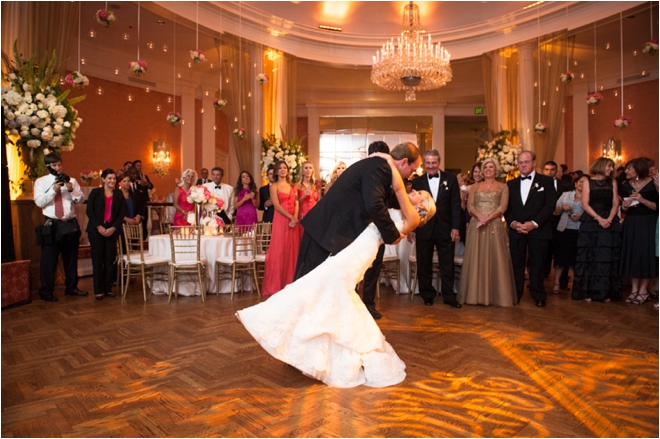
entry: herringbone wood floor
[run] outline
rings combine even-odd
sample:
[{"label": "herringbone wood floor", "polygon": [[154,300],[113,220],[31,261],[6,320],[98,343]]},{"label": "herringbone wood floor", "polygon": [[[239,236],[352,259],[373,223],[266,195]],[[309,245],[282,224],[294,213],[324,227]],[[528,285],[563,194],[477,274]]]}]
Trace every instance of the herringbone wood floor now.
[{"label": "herringbone wood floor", "polygon": [[[571,301],[567,293],[549,297],[547,309],[536,308],[528,295],[514,308],[467,306],[458,310],[439,304],[425,308],[418,297],[412,302],[384,287],[377,307],[385,316],[378,323],[388,340],[407,365],[408,378],[400,385],[383,389],[333,389],[268,356],[234,317],[234,312],[258,302],[258,296],[243,292],[232,302],[227,294],[206,299],[181,297],[168,304],[166,296],[150,296],[144,304],[139,283],[133,283],[127,300],[65,297],[58,291],[59,303],[45,303],[37,299],[32,304],[2,311],[2,436],[7,437],[115,437],[119,436],[336,437],[386,436],[390,437],[465,436],[586,437],[639,436],[658,437],[658,313],[649,302],[640,308],[622,303],[588,303]],[[90,277],[80,281],[80,289],[92,289]]]}]

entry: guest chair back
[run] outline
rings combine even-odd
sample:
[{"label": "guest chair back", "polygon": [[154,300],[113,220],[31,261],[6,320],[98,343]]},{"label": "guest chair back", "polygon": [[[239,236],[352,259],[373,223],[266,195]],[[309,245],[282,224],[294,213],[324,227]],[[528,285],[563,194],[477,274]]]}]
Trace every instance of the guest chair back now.
[{"label": "guest chair back", "polygon": [[400,261],[399,257],[395,254],[386,254],[383,256],[383,260],[379,278],[377,285],[377,297],[380,298],[380,281],[384,279],[391,280],[396,280],[398,285],[400,285]]},{"label": "guest chair back", "polygon": [[[252,275],[251,281],[259,294],[259,288],[257,278],[255,255],[255,225],[243,226],[232,225],[230,232],[226,235],[231,237],[232,241],[232,253],[230,257],[221,257],[216,260],[216,293],[219,293],[219,285],[222,280],[231,280],[231,299],[233,300],[236,282],[236,273],[246,272]],[[241,290],[244,291],[244,282],[241,282]]]},{"label": "guest chair back", "polygon": [[167,277],[167,270],[162,271],[158,271],[157,268],[167,267],[169,262],[167,258],[145,254],[142,225],[123,224],[123,228],[126,254],[121,256],[122,270],[122,282],[121,284],[123,297],[125,298],[131,276],[135,276],[141,273],[142,281],[142,286],[144,301],[147,300],[146,292],[147,288],[147,276],[149,276],[152,286],[155,279],[163,279]]},{"label": "guest chair back", "polygon": [[201,256],[201,238],[203,234],[203,226],[170,226],[169,230],[171,249],[171,257],[169,261],[169,280],[168,303],[170,302],[173,290],[177,296],[179,277],[186,275],[197,275],[197,280],[200,286],[202,301],[205,302],[207,285],[206,278],[206,261]]},{"label": "guest chair back", "polygon": [[268,222],[264,222],[255,224],[255,260],[257,267],[257,275],[260,283],[262,282],[265,268],[265,259],[270,243],[272,232],[272,223]]}]

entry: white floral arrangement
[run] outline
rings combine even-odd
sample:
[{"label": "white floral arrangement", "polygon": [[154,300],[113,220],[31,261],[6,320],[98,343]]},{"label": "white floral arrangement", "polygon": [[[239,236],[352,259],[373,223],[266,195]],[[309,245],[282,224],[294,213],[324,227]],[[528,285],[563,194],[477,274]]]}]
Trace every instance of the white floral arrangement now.
[{"label": "white floral arrangement", "polygon": [[302,148],[302,142],[305,137],[288,140],[282,140],[275,137],[276,136],[272,134],[262,139],[262,151],[261,155],[262,173],[266,174],[269,167],[273,166],[277,161],[282,160],[286,162],[290,170],[292,180],[297,182],[299,173],[302,168],[302,164],[308,159]]},{"label": "white floral arrangement", "polygon": [[589,93],[586,99],[588,104],[593,105],[599,105],[600,101],[604,98],[602,94],[598,92],[593,92],[595,93]]},{"label": "white floral arrangement", "polygon": [[191,187],[187,200],[190,203],[202,205],[206,211],[213,211],[222,210],[224,207],[224,202],[221,198],[217,198],[205,185],[201,185]]},{"label": "white floral arrangement", "polygon": [[543,134],[546,132],[547,128],[547,124],[546,124],[542,122],[538,122],[534,127],[534,129],[537,134]]},{"label": "white floral arrangement", "polygon": [[194,63],[197,64],[202,63],[207,61],[206,57],[205,56],[202,52],[201,50],[197,49],[195,50],[190,50],[190,55]]},{"label": "white floral arrangement", "polygon": [[137,60],[139,61],[131,61],[128,63],[129,69],[132,72],[138,77],[142,74],[147,72],[147,68],[148,66],[146,61],[142,60]]},{"label": "white floral arrangement", "polygon": [[244,138],[245,134],[245,129],[241,127],[242,128],[237,128],[233,130],[233,135],[237,137],[240,141],[241,140]]},{"label": "white floral arrangement", "polygon": [[80,176],[83,182],[89,186],[91,186],[92,182],[96,179],[99,178],[99,173],[88,169],[84,169],[80,174]]},{"label": "white floral arrangement", "polygon": [[264,73],[259,73],[256,78],[259,83],[262,84],[268,83],[269,79],[268,75],[267,75]]},{"label": "white floral arrangement", "polygon": [[574,73],[569,70],[565,71],[567,72],[561,74],[560,77],[560,81],[563,83],[571,83],[575,76]]},{"label": "white floral arrangement", "polygon": [[27,60],[19,53],[15,41],[13,59],[2,53],[4,67],[2,93],[2,103],[5,126],[10,136],[19,137],[15,142],[18,153],[26,167],[26,177],[33,179],[48,173],[43,161],[43,155],[53,152],[59,154],[63,151],[70,151],[74,149],[73,138],[82,121],[73,105],[85,99],[84,95],[73,98],[69,97],[71,90],[62,91],[59,87],[60,72],[64,69],[65,64],[57,64],[55,52],[47,53],[42,61],[37,61],[37,51]]},{"label": "white floral arrangement", "polygon": [[494,158],[500,165],[502,174],[499,176],[503,178],[508,176],[512,178],[517,176],[518,170],[517,158],[522,151],[521,145],[513,145],[509,138],[518,134],[514,131],[503,130],[493,134],[493,139],[489,142],[485,142],[477,149],[477,161],[482,162],[489,158]]},{"label": "white floral arrangement", "polygon": [[211,227],[222,228],[226,227],[224,222],[220,217],[216,216],[207,216],[201,219],[200,221],[200,225],[206,227]]},{"label": "white floral arrangement", "polygon": [[645,43],[643,50],[643,52],[652,55],[658,52],[659,47],[657,38],[650,41]]},{"label": "white floral arrangement", "polygon": [[107,28],[110,26],[110,23],[116,21],[116,18],[113,12],[105,9],[100,9],[96,12],[95,17],[96,21],[100,24]]},{"label": "white floral arrangement", "polygon": [[76,70],[71,73],[66,75],[65,82],[71,85],[73,85],[80,89],[84,87],[89,85],[89,79]]},{"label": "white floral arrangement", "polygon": [[632,123],[632,119],[628,117],[624,116],[621,116],[614,121],[614,126],[619,128],[623,130],[627,127]]},{"label": "white floral arrangement", "polygon": [[176,112],[169,112],[166,118],[167,121],[174,127],[176,127],[181,121],[181,117],[180,113]]},{"label": "white floral arrangement", "polygon": [[227,103],[227,100],[225,99],[221,99],[215,98],[213,102],[214,107],[219,110],[222,110]]}]

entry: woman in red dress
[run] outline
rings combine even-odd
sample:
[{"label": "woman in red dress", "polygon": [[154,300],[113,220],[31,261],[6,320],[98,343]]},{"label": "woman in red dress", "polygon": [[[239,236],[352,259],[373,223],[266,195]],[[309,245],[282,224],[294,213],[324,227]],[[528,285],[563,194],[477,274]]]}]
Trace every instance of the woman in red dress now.
[{"label": "woman in red dress", "polygon": [[283,161],[278,161],[275,166],[276,180],[270,187],[270,197],[275,209],[270,246],[266,255],[265,264],[265,269],[262,293],[265,296],[273,295],[281,290],[288,284],[293,282],[300,241],[300,236],[298,215],[299,213],[298,190],[297,186],[292,184],[288,165]]},{"label": "woman in red dress", "polygon": [[194,205],[187,200],[190,190],[197,178],[197,172],[191,169],[187,169],[183,172],[181,180],[173,194],[174,198],[173,204],[176,212],[173,218],[173,226],[188,226],[190,225],[187,220],[188,213],[194,211]]},{"label": "woman in red dress", "polygon": [[[307,213],[314,207],[321,197],[321,186],[320,181],[315,179],[314,172],[314,166],[311,162],[307,161],[302,164],[301,176],[300,174],[298,193],[300,209],[299,219],[302,220]],[[304,230],[302,226],[299,226],[301,237]]]}]

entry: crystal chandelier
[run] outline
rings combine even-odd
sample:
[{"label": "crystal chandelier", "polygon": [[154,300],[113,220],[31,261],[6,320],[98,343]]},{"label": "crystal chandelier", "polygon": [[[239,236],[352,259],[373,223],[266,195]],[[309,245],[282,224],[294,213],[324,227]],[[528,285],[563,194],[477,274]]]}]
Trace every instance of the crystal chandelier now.
[{"label": "crystal chandelier", "polygon": [[419,8],[411,2],[404,7],[402,31],[395,44],[394,38],[384,44],[380,50],[373,57],[373,65],[371,75],[372,83],[391,91],[406,91],[406,101],[416,101],[415,91],[432,90],[443,86],[452,79],[452,71],[450,65],[450,54],[439,44],[432,44],[430,33],[426,43],[420,32]]}]

